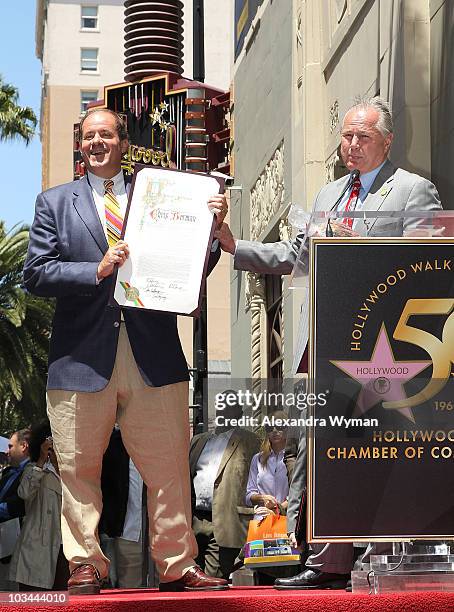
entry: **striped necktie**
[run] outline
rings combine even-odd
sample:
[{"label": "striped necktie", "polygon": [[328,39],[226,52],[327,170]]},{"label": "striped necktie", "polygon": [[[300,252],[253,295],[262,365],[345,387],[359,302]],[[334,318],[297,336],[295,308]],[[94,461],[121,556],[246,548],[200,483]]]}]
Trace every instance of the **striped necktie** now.
[{"label": "striped necktie", "polygon": [[119,204],[113,191],[114,181],[109,179],[104,181],[104,189],[105,187],[104,199],[106,219],[106,227],[109,247],[114,246],[120,238],[123,224],[123,216],[122,216]]}]

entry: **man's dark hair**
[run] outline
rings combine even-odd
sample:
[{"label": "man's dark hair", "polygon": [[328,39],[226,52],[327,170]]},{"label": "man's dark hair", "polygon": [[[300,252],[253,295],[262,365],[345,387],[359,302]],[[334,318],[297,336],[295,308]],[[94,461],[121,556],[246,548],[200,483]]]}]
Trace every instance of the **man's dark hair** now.
[{"label": "man's dark hair", "polygon": [[17,435],[18,442],[22,443],[25,442],[28,444],[30,443],[31,432],[31,428],[26,428],[13,432]]},{"label": "man's dark hair", "polygon": [[86,119],[93,114],[102,112],[111,114],[115,119],[115,125],[118,137],[119,137],[120,141],[128,140],[128,135],[126,123],[120,115],[114,111],[110,109],[106,108],[96,108],[87,112],[85,116],[80,120],[79,127],[79,143],[82,139],[82,135],[83,125]]},{"label": "man's dark hair", "polygon": [[49,421],[47,420],[33,427],[32,427],[30,439],[29,444],[29,448],[30,460],[34,462],[38,461],[40,454],[40,449],[42,444],[46,439],[48,437],[52,435]]}]

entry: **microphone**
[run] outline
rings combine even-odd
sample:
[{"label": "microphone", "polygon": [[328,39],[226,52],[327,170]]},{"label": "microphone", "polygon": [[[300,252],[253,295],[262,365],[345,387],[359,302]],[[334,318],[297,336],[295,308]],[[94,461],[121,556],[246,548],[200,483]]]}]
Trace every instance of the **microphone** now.
[{"label": "microphone", "polygon": [[350,183],[351,185],[358,179],[360,175],[360,171],[357,169],[356,169],[352,171],[351,176]]},{"label": "microphone", "polygon": [[[346,193],[352,186],[355,181],[359,178],[360,174],[359,170],[355,169],[350,175],[350,179],[338,198],[331,208],[329,212],[331,212],[337,208]],[[333,231],[330,223],[330,219],[328,219],[325,235],[328,237],[333,237]]]}]

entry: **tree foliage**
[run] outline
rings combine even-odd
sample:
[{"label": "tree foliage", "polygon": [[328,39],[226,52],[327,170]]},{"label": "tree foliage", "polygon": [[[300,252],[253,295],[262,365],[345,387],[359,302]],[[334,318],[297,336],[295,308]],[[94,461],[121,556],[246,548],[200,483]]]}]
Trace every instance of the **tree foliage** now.
[{"label": "tree foliage", "polygon": [[22,271],[27,252],[28,242],[28,227],[22,226],[13,228],[10,232],[6,232],[4,225],[0,223],[0,432],[6,432],[39,420],[45,416],[45,388],[47,368],[47,358],[53,308],[53,303],[33,296],[25,292],[21,287]]},{"label": "tree foliage", "polygon": [[5,141],[5,140],[22,139],[28,144],[34,135],[37,123],[37,119],[33,110],[29,107],[23,107],[18,105],[19,94],[17,88],[4,82],[0,75],[0,140]]}]

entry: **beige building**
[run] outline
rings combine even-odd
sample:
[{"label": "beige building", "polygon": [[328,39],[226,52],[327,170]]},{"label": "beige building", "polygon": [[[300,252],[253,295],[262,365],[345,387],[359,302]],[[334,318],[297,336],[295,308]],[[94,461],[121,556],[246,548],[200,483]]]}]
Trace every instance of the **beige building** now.
[{"label": "beige building", "polygon": [[123,81],[123,49],[120,43],[123,37],[123,0],[111,0],[100,2],[74,2],[66,0],[37,0],[36,27],[36,53],[42,64],[41,136],[42,144],[42,181],[44,189],[73,179],[73,126],[88,103],[102,96],[104,84]]},{"label": "beige building", "polygon": [[[291,202],[310,210],[315,194],[325,183],[345,174],[338,152],[342,117],[356,97],[380,95],[391,102],[395,123],[395,138],[391,156],[393,162],[409,170],[431,178],[437,185],[445,208],[454,208],[453,67],[451,34],[454,23],[454,3],[449,0],[289,0],[285,2],[238,0],[235,18],[236,52],[234,71],[234,162],[236,183],[243,188],[232,209],[232,224],[235,236],[267,242],[285,238],[289,235],[287,216]],[[301,292],[288,290],[288,279],[233,272],[231,276],[232,330],[232,372],[234,376],[279,377],[292,375],[293,355],[300,312]]]},{"label": "beige building", "polygon": [[[36,53],[42,64],[41,138],[42,144],[42,184],[43,190],[73,179],[73,124],[77,122],[88,103],[104,96],[104,86],[124,82],[124,45],[124,0],[36,0]],[[231,0],[211,0],[205,4],[205,35],[206,83],[224,90],[229,90],[233,61],[232,40],[233,16]],[[210,370],[229,371],[230,364],[229,259],[224,255],[208,281],[208,335]],[[184,0],[184,75],[192,79],[192,0]],[[180,329],[184,348],[188,363],[192,364],[192,319],[180,319]]]}]

